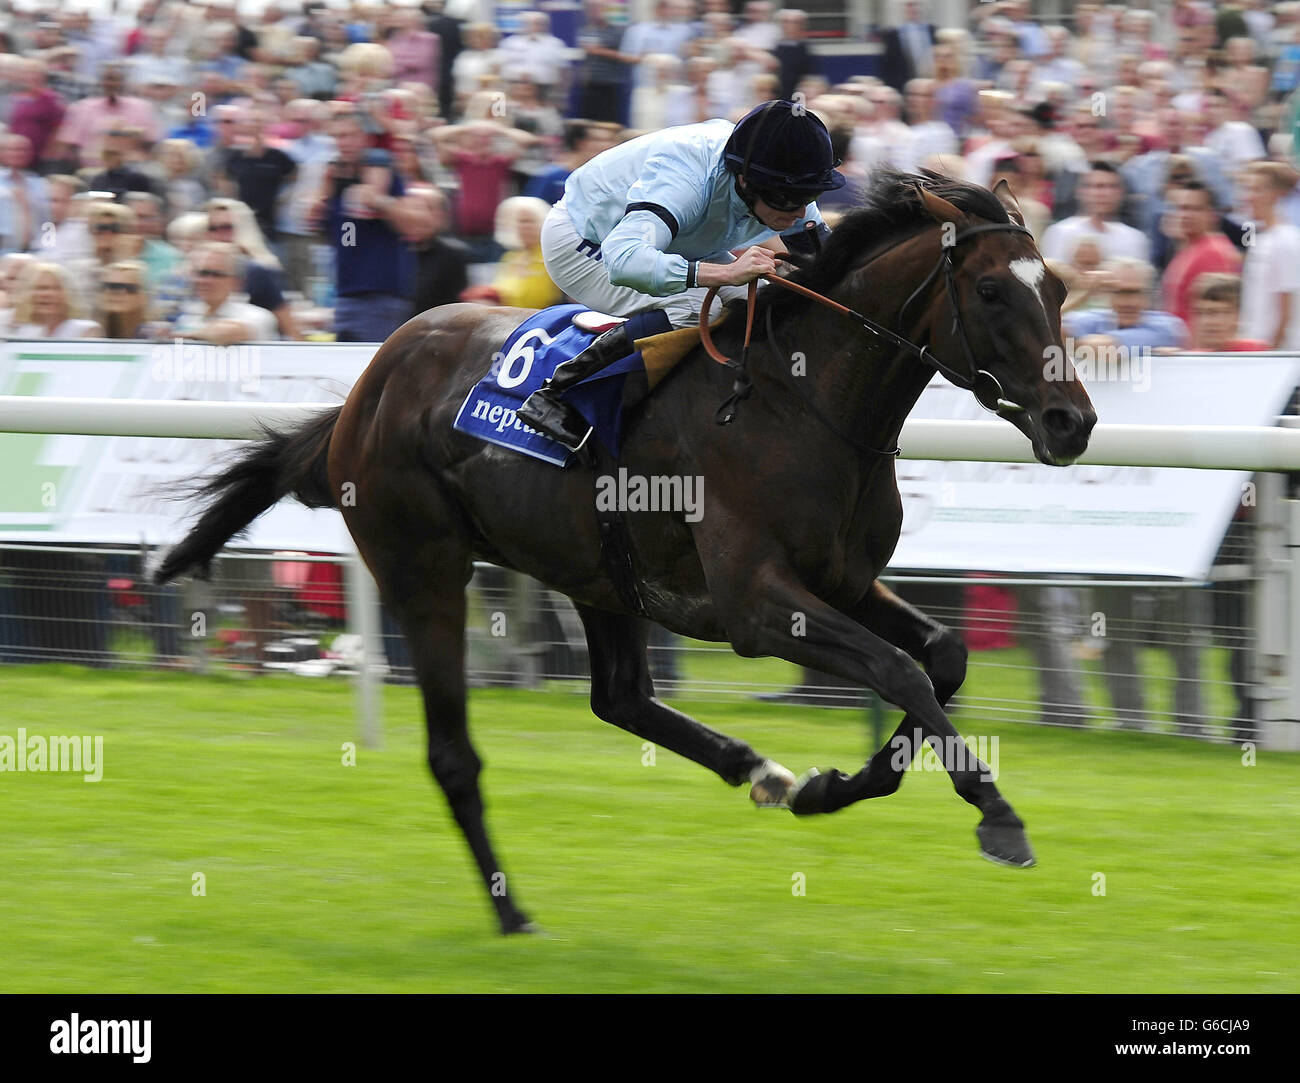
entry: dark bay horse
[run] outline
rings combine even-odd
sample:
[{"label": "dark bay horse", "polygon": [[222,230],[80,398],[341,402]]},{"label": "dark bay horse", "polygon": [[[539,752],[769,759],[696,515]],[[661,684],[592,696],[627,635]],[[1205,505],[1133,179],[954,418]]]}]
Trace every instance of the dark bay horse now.
[{"label": "dark bay horse", "polygon": [[[405,634],[425,704],[429,765],[464,833],[505,933],[529,929],[489,843],[478,781],[481,765],[467,733],[465,658],[466,589],[476,557],[522,572],[571,598],[584,623],[590,652],[592,710],[603,719],[707,767],[732,786],[750,782],[755,802],[811,815],[896,791],[905,767],[887,744],[855,774],[810,772],[800,780],[744,743],[709,729],[656,699],[645,659],[647,627],[610,574],[594,509],[597,469],[581,463],[560,469],[455,432],[451,420],[525,310],[455,304],[432,310],[406,323],[385,342],[342,405],[292,432],[268,435],[204,488],[210,502],[188,536],[166,556],[158,580],[206,566],[229,539],[290,493],[309,505],[339,507],[388,607]],[[715,424],[715,410],[732,389],[733,375],[696,348],[628,418],[620,463],[632,476],[703,478],[703,514],[689,523],[680,510],[628,512],[626,533],[645,615],[682,636],[729,643],[742,656],[776,656],[868,687],[906,712],[894,740],[919,733],[940,751],[959,739],[943,708],[965,679],[966,651],[958,636],[895,597],[877,579],[893,554],[903,520],[891,448],[935,366],[841,315],[770,285],[759,292],[758,334],[748,357],[754,388],[731,425]],[[1063,285],[1045,266],[1007,188],[990,191],[940,177],[877,171],[860,208],[846,215],[817,257],[793,279],[896,330],[946,363],[996,380],[998,411],[1026,435],[1041,462],[1066,466],[1085,450],[1096,416],[1079,381],[1044,375],[1050,348],[1060,349]],[[1019,867],[1034,862],[1024,826],[978,759],[946,765],[958,794],[982,812],[976,835],[986,857]],[[715,334],[718,347],[735,357],[744,320],[732,315]]]}]

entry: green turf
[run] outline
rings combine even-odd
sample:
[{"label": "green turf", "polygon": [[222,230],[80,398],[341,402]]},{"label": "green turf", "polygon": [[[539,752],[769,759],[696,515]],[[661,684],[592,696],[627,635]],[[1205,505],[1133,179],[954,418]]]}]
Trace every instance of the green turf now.
[{"label": "green turf", "polygon": [[[0,774],[0,922],[5,932],[0,991],[1175,991],[1297,991],[1300,926],[1292,919],[1299,890],[1300,757],[1266,753],[1246,768],[1240,749],[1161,736],[980,724],[971,731],[999,737],[1000,786],[1028,823],[1040,867],[1022,872],[981,861],[974,840],[975,815],[940,773],[910,773],[898,795],[813,821],[753,809],[744,793],[663,750],[645,767],[640,740],[595,720],[577,695],[482,690],[472,696],[473,731],[485,762],[491,824],[518,900],[546,935],[500,939],[460,838],[425,770],[415,690],[387,687],[384,749],[359,749],[356,767],[341,766],[341,744],[354,738],[354,702],[347,684],[282,677],[240,678],[25,667],[0,669],[1,733],[104,734],[104,781],[59,774]],[[811,765],[858,766],[866,730],[858,714],[732,702],[688,705],[702,719],[800,771]],[[206,876],[206,896],[192,895],[193,873]]]}]

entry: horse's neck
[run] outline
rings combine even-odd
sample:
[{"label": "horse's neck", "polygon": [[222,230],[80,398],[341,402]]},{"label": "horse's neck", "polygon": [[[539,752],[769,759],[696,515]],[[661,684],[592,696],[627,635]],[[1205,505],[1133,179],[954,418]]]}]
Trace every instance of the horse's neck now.
[{"label": "horse's neck", "polygon": [[[796,317],[787,321],[778,336],[782,350],[792,356],[805,343],[808,386],[817,406],[842,433],[849,433],[864,445],[885,451],[895,447],[903,425],[931,376],[931,370],[919,362],[915,354],[871,335],[855,321],[813,302],[802,309]],[[888,317],[867,314],[887,326],[893,321]]]}]

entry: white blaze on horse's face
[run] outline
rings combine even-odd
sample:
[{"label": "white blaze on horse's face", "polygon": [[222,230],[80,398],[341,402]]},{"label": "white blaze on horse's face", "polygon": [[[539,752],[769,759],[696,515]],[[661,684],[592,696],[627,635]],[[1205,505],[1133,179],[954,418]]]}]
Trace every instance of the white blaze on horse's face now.
[{"label": "white blaze on horse's face", "polygon": [[1010,262],[1009,269],[1031,291],[1042,307],[1045,319],[1047,319],[1046,306],[1041,287],[1046,270],[1045,264],[1038,258],[1020,258]]}]

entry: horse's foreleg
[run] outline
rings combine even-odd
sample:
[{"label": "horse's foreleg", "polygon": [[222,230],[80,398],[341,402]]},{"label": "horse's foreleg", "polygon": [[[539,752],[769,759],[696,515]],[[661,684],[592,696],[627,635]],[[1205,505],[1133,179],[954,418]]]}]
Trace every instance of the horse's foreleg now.
[{"label": "horse's foreleg", "polygon": [[[974,756],[944,756],[944,749],[954,749],[961,739],[942,709],[933,684],[907,652],[816,597],[801,584],[793,571],[780,562],[753,562],[756,572],[742,581],[735,577],[734,569],[746,565],[733,559],[710,575],[710,588],[737,652],[746,656],[776,655],[797,664],[812,667],[873,689],[885,700],[902,708],[920,733],[943,757],[957,793],[984,813],[977,833],[985,855],[1007,864],[1028,865],[1034,861],[1022,823],[999,792],[987,767]],[[862,775],[851,778],[835,771],[802,780],[792,804],[797,813],[832,812],[893,781],[894,773],[869,764]],[[954,689],[946,688],[945,699]]]},{"label": "horse's foreleg", "polygon": [[787,795],[795,780],[791,772],[756,753],[748,744],[715,731],[656,699],[646,660],[647,625],[644,621],[579,605],[575,605],[585,627],[591,665],[591,707],[597,717],[704,766],[733,786],[752,782],[751,796],[760,807],[787,807]]}]

